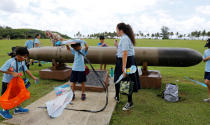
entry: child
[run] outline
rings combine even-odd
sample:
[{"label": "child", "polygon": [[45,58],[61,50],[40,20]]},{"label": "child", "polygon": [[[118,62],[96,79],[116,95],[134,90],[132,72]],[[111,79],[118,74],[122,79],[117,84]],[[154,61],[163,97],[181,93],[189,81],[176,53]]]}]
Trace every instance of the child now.
[{"label": "child", "polygon": [[[27,57],[29,53],[26,47],[17,47],[15,53],[16,51],[16,55],[15,57],[10,59],[0,68],[0,72],[3,72],[2,88],[1,94],[2,96],[7,89],[7,86],[10,82],[13,77],[18,77],[19,75],[18,73],[22,72],[24,70],[28,75],[32,77],[32,79],[37,80],[37,78],[31,74],[31,73],[27,68],[24,61]],[[12,117],[12,116],[9,112],[9,110],[5,110],[3,108],[0,112],[0,114],[3,118],[7,119],[11,119]],[[15,114],[21,113],[25,113],[29,111],[28,109],[25,109],[19,106],[20,107],[15,108],[14,113]]]},{"label": "child", "polygon": [[25,43],[25,45],[27,48],[28,49],[34,48],[34,44],[32,38],[32,36],[28,36],[28,39]]},{"label": "child", "polygon": [[[104,41],[105,37],[104,39],[104,36],[101,36],[99,37],[100,41],[97,46],[100,47],[108,47],[108,46]],[[106,70],[106,64],[102,64],[100,64],[100,70],[102,70],[103,65],[104,65],[104,70]]]},{"label": "child", "polygon": [[[25,47],[27,47],[27,49],[35,48],[34,47],[34,43],[32,39],[32,36],[28,36],[28,39],[25,43]],[[28,69],[29,69],[30,64],[34,63],[33,62],[32,58],[30,61],[30,59],[26,59],[27,64],[26,62],[26,64]]]},{"label": "child", "polygon": [[207,41],[206,45],[204,46],[209,48],[204,51],[203,61],[206,62],[205,70],[204,81],[205,79],[204,83],[208,86],[208,92],[209,98],[205,99],[204,98],[204,102],[210,102],[210,37]]},{"label": "child", "polygon": [[[84,101],[86,99],[85,88],[86,77],[85,68],[84,59],[83,55],[82,55],[77,51],[79,51],[86,56],[87,54],[88,49],[88,45],[85,41],[81,40],[73,40],[73,42],[77,42],[75,44],[71,44],[71,49],[67,45],[67,49],[70,51],[71,50],[71,51],[74,56],[74,60],[73,64],[72,71],[70,79],[70,82],[72,82],[72,88],[73,94],[74,92],[75,90],[75,86],[76,82],[81,83],[82,90],[81,99],[82,100]],[[82,49],[81,44],[84,44],[85,48],[83,48]],[[75,95],[74,93],[73,95],[73,100],[75,99]]]},{"label": "child", "polygon": [[[40,46],[40,41],[39,40],[41,36],[40,34],[36,34],[35,36],[34,43],[34,48],[39,48]],[[37,62],[39,63],[38,66],[41,67],[42,66],[40,61]],[[33,65],[33,64],[32,63],[32,65]]]}]

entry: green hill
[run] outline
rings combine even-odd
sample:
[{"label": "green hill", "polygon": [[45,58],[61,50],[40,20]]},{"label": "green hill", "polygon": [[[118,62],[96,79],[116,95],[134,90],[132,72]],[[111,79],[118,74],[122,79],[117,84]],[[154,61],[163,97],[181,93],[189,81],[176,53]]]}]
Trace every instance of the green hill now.
[{"label": "green hill", "polygon": [[[37,34],[41,34],[41,38],[43,39],[48,38],[45,35],[45,31],[34,29],[13,29],[10,27],[6,27],[8,26],[4,27],[0,26],[0,39],[26,39],[28,35],[32,36],[33,37]],[[61,35],[64,39],[69,39],[70,37],[68,35],[62,34],[58,32],[55,32]]]}]

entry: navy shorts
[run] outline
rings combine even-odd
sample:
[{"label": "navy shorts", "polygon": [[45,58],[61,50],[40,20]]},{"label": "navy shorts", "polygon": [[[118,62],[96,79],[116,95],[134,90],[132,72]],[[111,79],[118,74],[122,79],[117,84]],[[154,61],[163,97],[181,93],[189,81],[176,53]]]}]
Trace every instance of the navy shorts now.
[{"label": "navy shorts", "polygon": [[205,79],[210,80],[210,72],[205,72],[204,79],[207,80]]},{"label": "navy shorts", "polygon": [[70,82],[78,82],[79,83],[86,82],[86,75],[85,71],[72,71],[71,73]]}]

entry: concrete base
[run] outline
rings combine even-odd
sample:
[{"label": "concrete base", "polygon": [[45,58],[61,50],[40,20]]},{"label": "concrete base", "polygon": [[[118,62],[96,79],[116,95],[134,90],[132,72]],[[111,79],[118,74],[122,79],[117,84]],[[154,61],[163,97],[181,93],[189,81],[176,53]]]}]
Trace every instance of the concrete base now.
[{"label": "concrete base", "polygon": [[[85,83],[85,90],[88,91],[100,92],[104,91],[104,89],[100,82],[99,82],[97,77],[93,71],[91,69],[90,72],[87,76],[87,81]],[[96,71],[98,74],[101,80],[105,82],[105,87],[108,87],[109,81],[109,75],[108,71],[104,70],[96,70]],[[78,90],[81,90],[81,84],[76,84],[76,88],[74,89]]]},{"label": "concrete base", "polygon": [[[67,69],[58,70],[46,69],[40,70],[40,73],[39,71],[40,78],[44,79],[61,80],[69,80],[70,78],[70,77],[72,70],[71,68],[65,68]],[[97,77],[93,71],[91,70],[90,69],[90,73],[86,76],[87,80],[85,83],[86,87],[86,91],[89,91],[100,92],[104,91],[104,89],[100,82],[99,82]],[[96,71],[102,80],[103,81],[105,82],[105,86],[107,87],[109,82],[109,75],[108,71],[104,70],[96,70]],[[81,84],[76,84],[76,90],[81,90]]]},{"label": "concrete base", "polygon": [[157,88],[157,89],[161,88],[161,80],[162,78],[159,71],[153,70],[149,70],[148,73],[148,75],[143,75],[142,77],[142,74],[139,78],[141,83],[141,88],[146,89],[153,88]]},{"label": "concrete base", "polygon": [[[41,109],[36,107],[43,106],[45,106],[45,103],[50,100],[55,98],[56,96],[54,90],[50,93],[31,104],[26,107],[30,110],[29,113],[23,114],[13,115],[13,119],[3,121],[3,124],[10,125],[10,124],[15,125],[108,125],[111,119],[112,114],[116,105],[116,103],[114,99],[115,94],[114,83],[110,83],[109,90],[109,102],[106,109],[102,112],[96,113],[91,113],[74,111],[64,110],[63,114],[60,117],[52,119],[48,116],[46,109]],[[73,105],[69,105],[67,106],[68,108],[81,109],[86,109],[95,110],[99,109],[104,106],[105,100],[105,93],[101,92],[86,92],[87,99],[84,101],[80,100],[81,95],[81,91],[77,91],[75,92],[76,96],[75,100],[73,101]]]},{"label": "concrete base", "polygon": [[39,71],[39,75],[41,79],[45,79],[60,80],[68,80],[70,79],[71,69],[72,68],[67,68],[59,70],[53,70],[49,68],[47,69],[43,69]]}]

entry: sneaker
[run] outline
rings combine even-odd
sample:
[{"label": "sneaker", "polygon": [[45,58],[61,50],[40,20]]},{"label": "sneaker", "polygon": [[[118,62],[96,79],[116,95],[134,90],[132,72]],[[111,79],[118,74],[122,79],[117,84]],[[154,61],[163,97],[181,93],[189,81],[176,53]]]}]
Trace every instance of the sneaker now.
[{"label": "sneaker", "polygon": [[11,119],[12,117],[12,116],[9,111],[10,110],[2,110],[1,109],[0,114],[4,119]]},{"label": "sneaker", "polygon": [[117,103],[121,102],[120,101],[119,97],[115,96],[114,98]]},{"label": "sneaker", "polygon": [[86,98],[86,94],[82,94],[81,96],[81,100],[84,101]]},{"label": "sneaker", "polygon": [[210,104],[210,99],[205,99],[202,101],[207,102],[209,102]]},{"label": "sneaker", "polygon": [[17,107],[19,108],[15,108],[14,113],[15,114],[28,113],[30,111],[27,109],[25,109],[21,107]]},{"label": "sneaker", "polygon": [[128,103],[130,102],[126,103],[126,104],[123,108],[122,110],[125,111],[129,110],[133,107],[134,107],[133,103]]},{"label": "sneaker", "polygon": [[41,65],[43,64],[38,64],[39,67],[43,66]]}]

